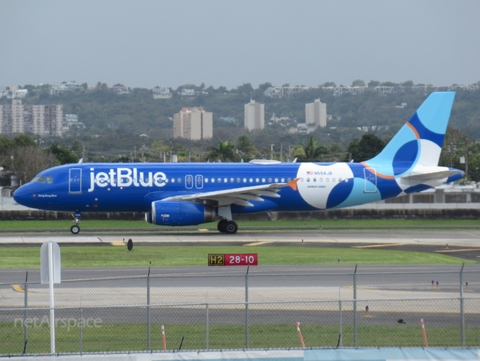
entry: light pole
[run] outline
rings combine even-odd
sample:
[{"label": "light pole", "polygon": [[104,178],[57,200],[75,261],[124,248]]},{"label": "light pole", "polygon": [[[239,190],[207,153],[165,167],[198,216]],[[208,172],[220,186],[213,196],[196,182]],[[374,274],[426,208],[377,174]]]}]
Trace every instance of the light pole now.
[{"label": "light pole", "polygon": [[273,150],[274,144],[271,144],[271,160],[273,160]]}]

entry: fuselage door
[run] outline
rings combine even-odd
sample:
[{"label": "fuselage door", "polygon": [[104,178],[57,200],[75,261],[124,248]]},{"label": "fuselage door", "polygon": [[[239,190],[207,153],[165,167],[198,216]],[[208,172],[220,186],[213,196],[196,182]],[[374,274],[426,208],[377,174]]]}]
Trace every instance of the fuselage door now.
[{"label": "fuselage door", "polygon": [[80,168],[73,168],[69,169],[69,193],[72,194],[78,194],[82,193],[82,169]]},{"label": "fuselage door", "polygon": [[376,170],[373,168],[369,168],[371,169],[364,168],[364,180],[365,178],[364,191],[366,193],[376,193],[377,191],[377,177]]},{"label": "fuselage door", "polygon": [[203,187],[203,176],[201,175],[196,175],[195,178],[195,187],[198,189],[202,189]]},{"label": "fuselage door", "polygon": [[185,178],[185,188],[188,189],[192,189],[193,187],[193,176],[191,175],[186,175]]}]

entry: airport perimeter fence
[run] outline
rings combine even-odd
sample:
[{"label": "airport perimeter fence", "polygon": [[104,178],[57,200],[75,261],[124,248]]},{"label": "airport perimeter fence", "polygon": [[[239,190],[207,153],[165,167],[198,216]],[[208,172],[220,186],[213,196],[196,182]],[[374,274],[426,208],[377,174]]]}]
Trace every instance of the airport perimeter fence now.
[{"label": "airport perimeter fence", "polygon": [[[54,309],[50,308],[49,287],[36,282],[0,283],[0,355],[75,353],[182,350],[327,348],[356,347],[467,347],[480,345],[480,269],[474,265],[465,267],[434,272],[421,268],[409,270],[399,268],[391,272],[336,271],[330,268],[328,272],[292,273],[279,271],[275,274],[262,273],[259,269],[249,272],[202,272],[197,269],[186,275],[178,274],[120,278],[106,276],[95,279],[68,280],[54,286]],[[55,346],[51,343],[52,323],[55,327]]]}]

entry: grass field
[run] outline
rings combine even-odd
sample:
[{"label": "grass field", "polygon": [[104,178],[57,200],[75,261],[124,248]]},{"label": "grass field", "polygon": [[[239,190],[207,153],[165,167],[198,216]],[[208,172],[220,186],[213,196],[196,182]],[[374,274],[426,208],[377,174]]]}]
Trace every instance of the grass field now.
[{"label": "grass field", "polygon": [[[142,351],[147,350],[147,324],[103,324],[97,328],[83,328],[81,344],[79,327],[66,330],[58,328],[56,338],[56,351],[62,353],[85,352]],[[357,328],[357,347],[423,347],[422,331],[418,325],[390,326],[361,326]],[[293,321],[292,324],[271,324],[267,325],[255,324],[249,326],[249,348],[301,348],[300,342]],[[183,336],[182,350],[198,350],[207,348],[206,326],[197,324],[180,325],[176,324],[165,324],[167,350],[178,350]],[[245,349],[245,325],[219,325],[211,324],[208,330],[208,349]],[[315,347],[336,348],[339,336],[339,326],[302,325],[301,329],[306,347]],[[23,352],[24,340],[23,327],[15,327],[10,323],[0,323],[0,335],[2,342],[0,354],[19,354]],[[450,326],[450,327],[427,328],[429,347],[460,347],[460,327]],[[30,328],[28,332],[28,353],[48,353],[50,349],[49,328],[44,325],[40,327]],[[151,325],[150,350],[162,350],[161,324],[155,323]],[[478,346],[480,339],[480,328],[465,328],[466,346]],[[342,329],[342,347],[353,347],[353,327],[345,325]]]},{"label": "grass field", "polygon": [[[126,247],[98,246],[62,246],[62,267],[147,267],[151,260],[153,266],[205,266],[208,253],[258,253],[260,265],[330,265],[337,264],[340,258],[341,264],[364,265],[372,264],[383,265],[420,264],[458,264],[475,262],[439,254],[429,253],[343,248],[315,248],[300,243],[296,247],[270,247],[266,246],[250,247],[233,246],[221,247],[216,245],[192,247],[179,245],[169,246],[145,246],[135,245],[131,252],[126,251]],[[303,227],[358,227],[375,228],[402,227],[394,231],[408,230],[412,227],[424,227],[430,231],[440,230],[445,227],[476,227],[480,222],[473,220],[334,220],[300,221],[239,222],[240,227],[290,227],[294,230]],[[39,268],[39,246],[4,246],[0,244],[0,268]],[[82,225],[82,232],[88,232],[88,229],[150,229],[159,233],[180,229],[178,228],[154,226],[142,221],[94,220],[86,220]],[[25,231],[43,229],[61,229],[68,233],[71,221],[33,220],[31,221],[1,221],[1,229],[20,229]],[[215,222],[194,227],[192,231],[206,226],[216,227]]]},{"label": "grass field", "polygon": [[[336,265],[339,258],[342,265],[363,265],[442,264],[474,264],[475,262],[435,253],[413,252],[386,250],[343,248],[318,248],[310,247],[306,244],[299,243],[298,246],[286,247],[279,246],[274,247],[262,246],[253,247],[231,246],[197,246],[193,247],[184,245],[166,246],[151,246],[135,245],[132,251],[127,251],[125,247],[117,247],[105,245],[93,246],[61,246],[62,267],[148,267],[150,260],[155,267],[196,266],[206,266],[208,254],[245,253],[258,253],[259,265]],[[39,251],[40,245],[36,246],[0,246],[0,268],[36,268],[40,266]]]},{"label": "grass field", "polygon": [[[410,227],[440,228],[449,227],[476,227],[480,228],[480,222],[477,220],[453,220],[449,219],[429,220],[380,219],[344,220],[324,219],[326,220],[316,220],[274,221],[238,221],[240,230],[244,227],[290,227],[294,228],[299,227],[358,227],[362,228],[367,227],[373,228],[378,227],[388,227],[408,229]],[[142,220],[89,220],[87,219],[81,222],[82,233],[91,229],[106,228],[110,229],[119,228],[145,228],[155,230],[161,233],[166,231],[181,230],[183,227],[163,227],[149,224]],[[59,229],[68,232],[72,222],[68,220],[0,220],[0,230],[11,229],[29,230],[30,229]],[[216,228],[216,222],[199,225],[193,228]]]}]

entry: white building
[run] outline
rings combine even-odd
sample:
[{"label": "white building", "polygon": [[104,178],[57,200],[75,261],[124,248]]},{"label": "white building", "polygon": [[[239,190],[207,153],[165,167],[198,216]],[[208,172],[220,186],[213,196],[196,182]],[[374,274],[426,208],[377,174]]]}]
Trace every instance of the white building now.
[{"label": "white building", "polygon": [[203,108],[198,108],[184,108],[178,113],[174,114],[173,121],[173,134],[174,138],[184,138],[192,140],[209,139],[213,136],[213,112],[205,112]]},{"label": "white building", "polygon": [[71,91],[77,89],[81,89],[82,85],[75,82],[76,81],[72,81],[70,82],[65,82],[53,84],[50,90],[50,94],[55,95],[57,95],[63,92],[67,91]]},{"label": "white building", "polygon": [[320,102],[320,99],[316,99],[313,103],[307,103],[305,107],[306,117],[306,122],[307,126],[313,126],[325,128],[327,124],[327,112],[325,103]]},{"label": "white building", "polygon": [[156,86],[157,87],[153,88],[153,98],[156,99],[168,99],[172,97],[172,93],[171,93],[169,88]]},{"label": "white building", "polygon": [[263,129],[265,124],[264,113],[264,104],[257,103],[253,100],[250,100],[250,102],[244,106],[244,125],[247,130]]}]

